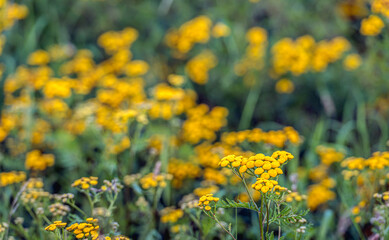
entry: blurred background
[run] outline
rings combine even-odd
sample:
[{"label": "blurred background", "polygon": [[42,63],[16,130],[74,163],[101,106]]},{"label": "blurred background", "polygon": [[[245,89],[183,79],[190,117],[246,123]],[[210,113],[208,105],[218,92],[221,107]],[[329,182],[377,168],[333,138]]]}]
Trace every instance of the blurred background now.
[{"label": "blurred background", "polygon": [[[16,1],[0,0],[0,108],[1,112],[0,135],[0,172],[25,171],[28,177],[44,178],[46,190],[52,193],[73,191],[70,184],[78,178],[95,175],[102,179],[123,178],[138,173],[152,173],[161,164],[161,173],[175,174],[171,167],[173,157],[193,163],[203,171],[209,166],[201,162],[204,152],[217,152],[226,141],[228,133],[243,133],[235,136],[239,151],[269,152],[273,149],[285,149],[295,154],[295,163],[288,167],[283,183],[290,185],[290,176],[299,176],[295,191],[308,195],[309,220],[313,229],[306,238],[320,239],[331,238],[355,239],[373,236],[374,223],[369,220],[373,215],[374,204],[368,206],[367,215],[350,214],[350,209],[368,203],[376,191],[387,191],[386,178],[374,180],[375,192],[363,193],[361,181],[350,187],[345,181],[344,165],[327,166],[322,177],[312,177],[312,172],[322,172],[323,160],[319,146],[325,146],[342,155],[331,162],[339,162],[347,157],[368,159],[376,151],[385,152],[388,146],[389,82],[389,35],[388,30],[389,2],[384,0],[271,1],[267,0],[199,0],[195,1],[153,0],[36,0]],[[175,235],[163,227],[151,226],[159,237],[144,236],[133,224],[138,214],[126,219],[125,212],[115,211],[122,233],[136,239],[168,239]],[[161,198],[156,207],[171,205],[201,185],[204,177],[202,172],[177,190],[170,188]],[[309,185],[328,177],[337,183],[327,201],[309,204]],[[118,209],[136,210],[137,190],[124,188]],[[271,131],[282,131],[288,125],[297,131],[298,141],[286,140],[281,145],[270,139],[281,139]],[[242,131],[256,128],[272,133],[262,139],[266,144],[258,145],[244,142],[252,133]],[[15,197],[16,189],[0,188],[7,203]],[[43,153],[52,155],[56,161],[37,164]],[[11,203],[1,209],[2,221],[7,221]],[[241,239],[255,239],[255,228],[249,226],[251,233]],[[210,150],[199,151],[200,144],[210,144]],[[215,234],[208,239],[222,239],[226,236]],[[235,188],[221,192],[238,194]],[[39,151],[36,156],[28,155],[35,150]],[[156,134],[164,136],[154,142]],[[126,124],[116,122],[124,117]],[[211,133],[202,133],[203,127]],[[215,183],[221,188],[225,183]],[[30,230],[38,236],[38,230]],[[32,163],[27,165],[30,156]],[[350,188],[350,194],[344,188]]]}]

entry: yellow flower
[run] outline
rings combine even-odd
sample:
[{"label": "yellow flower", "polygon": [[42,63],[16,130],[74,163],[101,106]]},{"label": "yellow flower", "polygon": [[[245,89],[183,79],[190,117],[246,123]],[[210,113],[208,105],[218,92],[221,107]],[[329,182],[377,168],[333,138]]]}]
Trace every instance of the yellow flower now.
[{"label": "yellow flower", "polygon": [[230,35],[230,28],[226,25],[224,23],[218,22],[212,29],[212,33],[213,37],[218,38],[225,37]]},{"label": "yellow flower", "polygon": [[177,209],[170,207],[166,208],[165,207],[162,211],[161,209],[161,222],[164,223],[174,223],[178,221],[178,219],[182,218],[184,214],[183,210],[181,209]]},{"label": "yellow flower", "polygon": [[284,78],[285,79],[279,79],[281,80],[277,81],[275,88],[278,93],[283,94],[288,94],[293,92],[294,90],[294,86],[293,82],[288,79]]},{"label": "yellow flower", "polygon": [[33,170],[40,171],[44,171],[46,168],[54,165],[54,155],[52,154],[40,154],[42,153],[38,150],[34,150],[26,154],[25,166],[27,170]]},{"label": "yellow flower", "polygon": [[369,17],[362,20],[360,30],[361,34],[368,36],[375,36],[379,34],[384,26],[384,23],[378,16],[374,15],[370,15]]},{"label": "yellow flower", "polygon": [[50,56],[49,56],[48,52],[47,52],[43,50],[38,50],[30,54],[27,61],[29,65],[44,65],[48,64],[50,60]]},{"label": "yellow flower", "polygon": [[343,64],[344,68],[349,71],[355,70],[356,69],[362,64],[362,60],[360,56],[361,55],[355,54],[350,54],[344,59]]},{"label": "yellow flower", "polygon": [[202,52],[198,55],[193,58],[189,61],[188,62],[186,66],[186,70],[190,79],[196,83],[202,85],[207,83],[209,78],[209,76],[208,72],[217,65],[217,58],[211,51],[207,50]]}]

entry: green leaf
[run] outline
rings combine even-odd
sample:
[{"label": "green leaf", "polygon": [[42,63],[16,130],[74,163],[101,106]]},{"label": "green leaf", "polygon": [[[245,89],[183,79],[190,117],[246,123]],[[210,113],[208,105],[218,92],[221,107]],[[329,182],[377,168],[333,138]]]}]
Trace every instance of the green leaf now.
[{"label": "green leaf", "polygon": [[242,208],[251,210],[256,211],[257,211],[256,208],[249,203],[238,201],[240,202],[236,202],[233,200],[227,199],[223,199],[218,202],[217,207],[224,208]]}]

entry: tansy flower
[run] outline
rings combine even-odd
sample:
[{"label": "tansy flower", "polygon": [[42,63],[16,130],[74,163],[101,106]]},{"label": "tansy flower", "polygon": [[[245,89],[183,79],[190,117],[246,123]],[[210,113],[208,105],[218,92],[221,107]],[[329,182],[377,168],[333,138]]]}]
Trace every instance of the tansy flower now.
[{"label": "tansy flower", "polygon": [[360,56],[361,55],[355,54],[350,54],[344,59],[343,64],[344,68],[349,71],[355,70],[356,69],[362,64],[362,60]]},{"label": "tansy flower", "polygon": [[294,90],[294,86],[293,82],[288,79],[284,78],[277,81],[275,88],[278,93],[283,94],[288,94],[293,92]]},{"label": "tansy flower", "polygon": [[224,23],[218,22],[212,29],[212,33],[213,37],[218,38],[225,37],[229,35],[230,33],[230,28],[226,25]]},{"label": "tansy flower", "polygon": [[379,34],[384,26],[384,23],[378,16],[374,15],[370,15],[369,17],[362,20],[361,24],[360,31],[362,35],[371,36],[375,36]]}]

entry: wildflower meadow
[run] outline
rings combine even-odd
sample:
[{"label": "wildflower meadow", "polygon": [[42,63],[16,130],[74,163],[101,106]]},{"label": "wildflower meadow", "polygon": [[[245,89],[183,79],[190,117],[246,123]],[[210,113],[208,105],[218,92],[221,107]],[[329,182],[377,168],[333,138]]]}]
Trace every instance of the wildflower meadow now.
[{"label": "wildflower meadow", "polygon": [[0,240],[92,240],[192,240],[355,239],[378,240],[389,239],[389,0],[192,0],[0,0]]}]

